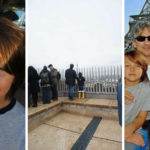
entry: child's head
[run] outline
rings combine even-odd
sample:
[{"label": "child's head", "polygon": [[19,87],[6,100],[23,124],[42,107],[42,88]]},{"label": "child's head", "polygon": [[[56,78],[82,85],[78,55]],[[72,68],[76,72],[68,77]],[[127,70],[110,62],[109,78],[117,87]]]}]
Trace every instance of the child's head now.
[{"label": "child's head", "polygon": [[146,77],[147,65],[145,57],[142,53],[136,50],[135,51],[131,51],[126,53],[125,56],[125,81],[134,82],[138,82],[143,81]]},{"label": "child's head", "polygon": [[2,86],[1,88],[2,83],[6,86],[4,79],[5,81],[7,76],[9,79],[13,79],[9,82],[9,85],[7,89],[3,94],[5,93],[5,98],[9,98],[10,99],[14,96],[15,92],[20,84],[23,82],[25,73],[25,37],[24,32],[9,20],[5,18],[0,17],[0,87],[1,89],[0,90],[4,90]]},{"label": "child's head", "polygon": [[80,71],[79,73],[79,77],[82,77],[82,73]]}]

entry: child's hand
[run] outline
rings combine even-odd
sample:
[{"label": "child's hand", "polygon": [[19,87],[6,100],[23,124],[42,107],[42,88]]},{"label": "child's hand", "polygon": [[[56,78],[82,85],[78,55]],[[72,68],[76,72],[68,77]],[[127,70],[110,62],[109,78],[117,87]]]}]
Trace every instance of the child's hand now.
[{"label": "child's hand", "polygon": [[131,137],[130,135],[130,137],[126,139],[126,142],[132,143],[137,145],[140,146],[145,146],[145,142],[142,136],[143,135],[141,135],[138,133],[134,133],[134,135],[133,133]]},{"label": "child's hand", "polygon": [[129,91],[125,90],[125,104],[129,104],[134,102],[134,97]]}]

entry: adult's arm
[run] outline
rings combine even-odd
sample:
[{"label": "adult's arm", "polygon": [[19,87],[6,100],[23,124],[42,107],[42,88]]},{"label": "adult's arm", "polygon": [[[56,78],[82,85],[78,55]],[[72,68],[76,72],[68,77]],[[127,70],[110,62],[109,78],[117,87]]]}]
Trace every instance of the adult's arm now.
[{"label": "adult's arm", "polygon": [[132,135],[136,130],[142,126],[146,119],[148,112],[146,111],[140,111],[138,115],[135,119],[131,124],[125,126],[125,140],[131,136],[132,136]]},{"label": "adult's arm", "polygon": [[67,69],[65,72],[65,78],[67,78]]}]

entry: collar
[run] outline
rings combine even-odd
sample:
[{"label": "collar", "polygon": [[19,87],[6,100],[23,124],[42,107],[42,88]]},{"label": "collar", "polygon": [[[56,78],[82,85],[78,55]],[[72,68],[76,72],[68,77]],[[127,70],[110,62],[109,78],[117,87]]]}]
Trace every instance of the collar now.
[{"label": "collar", "polygon": [[11,104],[9,104],[3,108],[0,109],[0,115],[5,113],[9,111],[15,106],[16,102],[15,98],[13,98],[10,103]]}]

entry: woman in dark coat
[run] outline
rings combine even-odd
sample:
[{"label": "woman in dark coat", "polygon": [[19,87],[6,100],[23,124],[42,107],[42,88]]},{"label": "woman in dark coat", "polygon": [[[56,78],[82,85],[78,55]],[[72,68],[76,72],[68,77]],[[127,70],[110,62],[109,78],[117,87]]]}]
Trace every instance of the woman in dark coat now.
[{"label": "woman in dark coat", "polygon": [[30,95],[32,95],[33,105],[33,107],[37,107],[38,93],[40,90],[39,83],[39,79],[40,79],[38,74],[36,70],[33,66],[29,66],[28,69],[28,94],[29,98],[28,96],[28,103],[30,108]]}]

